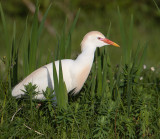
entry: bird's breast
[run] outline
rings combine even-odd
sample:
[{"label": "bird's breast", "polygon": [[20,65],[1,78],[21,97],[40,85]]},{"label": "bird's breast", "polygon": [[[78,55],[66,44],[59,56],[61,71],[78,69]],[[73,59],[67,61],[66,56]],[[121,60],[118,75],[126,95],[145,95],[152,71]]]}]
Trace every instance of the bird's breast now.
[{"label": "bird's breast", "polygon": [[88,65],[86,66],[80,70],[76,77],[76,88],[74,92],[74,94],[78,93],[80,91],[84,84],[88,76],[91,69],[91,67],[92,66]]}]

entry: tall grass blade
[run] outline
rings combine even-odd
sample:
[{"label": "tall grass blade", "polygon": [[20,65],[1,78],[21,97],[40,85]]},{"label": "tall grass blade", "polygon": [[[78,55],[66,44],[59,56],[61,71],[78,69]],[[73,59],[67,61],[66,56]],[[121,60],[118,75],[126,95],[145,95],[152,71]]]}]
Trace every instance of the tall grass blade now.
[{"label": "tall grass blade", "polygon": [[[2,23],[3,27],[4,33],[5,44],[7,49],[7,59],[10,60],[10,53],[11,55],[10,47],[10,43],[9,39],[8,30],[6,25],[8,25],[6,23],[4,14],[1,3],[0,4],[0,10]],[[8,64],[9,64],[9,63],[8,62]]]},{"label": "tall grass blade", "polygon": [[71,34],[72,34],[74,29],[79,17],[80,11],[80,9],[79,9],[74,20],[69,32]]},{"label": "tall grass blade", "polygon": [[112,70],[110,58],[109,54],[107,54],[107,64],[106,68],[108,71],[107,70],[108,74],[107,72],[108,76],[108,80],[109,82],[110,94],[112,92],[113,88],[114,85],[112,84],[114,84],[113,81],[114,76]]},{"label": "tall grass blade", "polygon": [[127,58],[129,59],[129,64],[131,61],[131,50],[133,42],[133,15],[131,15],[130,24],[129,32],[128,45],[128,49],[127,54],[128,54]]},{"label": "tall grass blade", "polygon": [[[122,58],[120,62],[120,63],[117,67],[115,73],[116,73],[115,76],[116,81],[115,85],[115,89],[114,98],[116,101],[118,96],[119,97],[120,97],[120,94],[117,94],[122,90],[119,88],[121,85],[121,77],[120,79],[121,75],[121,66]],[[118,99],[119,99],[119,98],[118,98]]]},{"label": "tall grass blade", "polygon": [[60,56],[59,55],[60,51],[59,53],[60,49],[60,37],[59,39],[58,35],[56,35],[58,42],[57,47],[55,47],[54,52],[54,60],[58,60]]},{"label": "tall grass blade", "polygon": [[71,58],[71,47],[72,49],[71,44],[71,34],[69,32],[66,43],[66,48],[65,46],[66,50],[66,58]]},{"label": "tall grass blade", "polygon": [[14,21],[13,30],[13,37],[12,46],[11,61],[11,69],[10,73],[11,71],[11,75],[12,85],[10,86],[13,86],[17,84],[18,80],[18,49],[16,45],[16,25]]},{"label": "tall grass blade", "polygon": [[39,27],[38,32],[38,41],[40,38],[40,36],[44,27],[45,22],[48,12],[50,9],[52,4],[50,4],[45,13]]},{"label": "tall grass blade", "polygon": [[128,76],[127,81],[127,101],[128,113],[128,117],[130,113],[131,100],[132,96],[132,80],[130,78],[131,75],[128,74],[127,78]]},{"label": "tall grass blade", "polygon": [[7,26],[5,19],[4,13],[0,2],[0,11],[2,23],[3,28],[4,32],[4,36],[5,44],[7,51],[7,64],[6,62],[7,66],[7,71],[8,69],[7,73],[9,74],[7,76],[8,80],[7,78],[9,85],[9,90],[11,90],[11,77],[10,72],[11,58],[11,50],[9,38],[8,30],[6,24]]},{"label": "tall grass blade", "polygon": [[139,61],[138,68],[139,70],[137,74],[139,74],[141,72],[142,66],[143,66],[146,55],[147,51],[147,43],[144,47],[141,58]]},{"label": "tall grass blade", "polygon": [[155,0],[153,0],[154,3],[159,13],[160,13],[160,9]]},{"label": "tall grass blade", "polygon": [[[42,19],[38,29],[38,35],[37,44],[40,39],[40,37],[42,33],[44,27],[45,21],[49,11],[52,4],[50,4],[45,13]],[[43,49],[41,48],[39,48],[40,52],[38,56],[37,55],[37,59],[40,59],[41,58],[43,53]],[[38,60],[37,63],[38,68],[41,64],[40,61],[42,60]]]},{"label": "tall grass blade", "polygon": [[56,67],[54,61],[53,64],[53,73],[54,85],[54,89],[56,96],[57,104],[60,109],[67,109],[68,100],[68,96],[66,86],[64,81],[63,80],[63,75],[61,61],[59,61],[59,75],[57,72]]},{"label": "tall grass blade", "polygon": [[59,107],[66,110],[67,109],[68,99],[68,95],[65,83],[63,79],[63,75],[62,68],[61,59],[59,62],[59,90],[58,94],[59,96],[57,102],[58,100]]},{"label": "tall grass blade", "polygon": [[103,99],[106,98],[106,94],[105,93],[107,86],[107,70],[106,69],[107,65],[107,61],[105,55],[105,49],[104,51],[103,59],[103,63],[102,76],[102,97]]},{"label": "tall grass blade", "polygon": [[32,27],[31,32],[30,40],[29,53],[29,71],[30,73],[36,69],[36,55],[38,43],[38,12],[39,8],[38,6],[38,2],[37,0],[35,13],[34,15]]},{"label": "tall grass blade", "polygon": [[75,27],[79,17],[80,11],[80,9],[79,9],[73,22],[70,28],[69,33],[67,37],[66,44],[65,42],[66,54],[66,58],[70,58],[71,56],[71,36]]},{"label": "tall grass blade", "polygon": [[[66,87],[64,82],[63,81],[63,76],[61,62],[60,60],[59,65],[59,76],[58,78],[58,73],[57,73],[55,64],[53,61],[53,70],[54,86],[54,90],[56,94],[57,104],[60,109],[67,109],[68,97]],[[59,77],[59,81],[58,79]]]},{"label": "tall grass blade", "polygon": [[101,61],[102,63],[101,58],[100,51],[98,48],[96,55],[97,53],[97,82],[98,86],[97,91],[97,96],[100,98],[102,95],[102,65]]},{"label": "tall grass blade", "polygon": [[[127,83],[127,100],[128,110],[128,114],[129,116],[131,103],[133,88],[132,90],[133,80],[133,72],[132,72],[135,67],[133,67],[133,64],[131,62],[131,49],[133,38],[133,16],[132,14],[130,23],[129,36],[128,41],[127,46],[128,44],[127,48],[128,48],[126,52],[127,57],[128,61],[128,63],[126,63],[125,67],[128,67],[126,68],[127,74],[127,81],[126,79]],[[127,43],[127,40],[126,41]]]},{"label": "tall grass blade", "polygon": [[56,96],[57,101],[58,99],[58,77],[56,68],[55,63],[54,61],[53,64],[53,75],[54,85],[54,89]]},{"label": "tall grass blade", "polygon": [[135,53],[133,55],[133,66],[135,66],[137,61],[138,61],[139,57],[139,54],[141,49],[139,48],[141,48],[139,43],[138,43]]},{"label": "tall grass blade", "polygon": [[29,73],[29,52],[28,50],[29,48],[28,49],[29,45],[28,30],[28,24],[27,26],[28,17],[26,20],[24,33],[22,38],[21,45],[22,49],[23,47],[23,72],[24,70],[23,74],[24,72],[23,76],[26,77]]},{"label": "tall grass blade", "polygon": [[60,43],[59,47],[60,45],[59,50],[60,48],[59,53],[59,57],[60,55],[59,59],[64,59],[66,56],[66,49],[65,45],[66,41],[66,29],[67,23],[67,19],[66,19],[64,24],[62,34],[60,39]]},{"label": "tall grass blade", "polygon": [[108,39],[110,35],[111,25],[112,25],[111,22],[110,22],[107,33],[107,37]]},{"label": "tall grass blade", "polygon": [[[104,56],[104,60],[106,61],[106,68],[108,72],[106,73],[108,77],[108,81],[111,83],[107,84],[109,83],[105,84],[108,86],[106,87],[110,89],[110,94],[112,92],[113,88],[113,76],[114,78],[113,74],[111,64],[109,53],[108,54],[106,48],[104,54],[106,55],[106,59]],[[110,21],[110,23],[108,28],[107,37],[108,39],[110,35],[111,25],[112,25]],[[107,62],[106,60],[107,58]],[[108,50],[108,47],[107,48]],[[109,91],[108,92],[109,94]]]},{"label": "tall grass blade", "polygon": [[122,44],[123,48],[122,46],[123,56],[123,64],[128,64],[128,59],[127,55],[128,49],[127,44],[125,31],[124,26],[124,24],[122,20],[121,14],[118,6],[119,23],[120,23],[120,31],[122,39]]},{"label": "tall grass blade", "polygon": [[[92,67],[93,71],[92,69],[92,75],[93,75],[91,83],[91,88],[90,95],[91,93],[91,98],[94,98],[95,96],[96,88],[95,90],[96,86],[96,75],[97,77],[96,72],[96,67],[95,63]],[[90,90],[85,91],[88,92]]]}]

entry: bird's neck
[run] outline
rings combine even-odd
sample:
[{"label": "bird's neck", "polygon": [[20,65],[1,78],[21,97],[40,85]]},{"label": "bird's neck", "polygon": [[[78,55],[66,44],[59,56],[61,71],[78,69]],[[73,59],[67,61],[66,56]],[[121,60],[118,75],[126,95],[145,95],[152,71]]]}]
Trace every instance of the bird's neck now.
[{"label": "bird's neck", "polygon": [[82,51],[82,52],[77,58],[75,61],[81,65],[87,65],[92,66],[94,58],[94,55],[96,48],[91,48],[93,49],[87,49]]},{"label": "bird's neck", "polygon": [[94,55],[95,49],[87,49],[89,50],[85,49],[87,50],[83,50],[81,54],[79,55],[75,61],[75,66],[73,67],[74,71],[73,71],[75,76],[73,77],[75,77],[74,81],[75,85],[75,88],[74,93],[77,94],[75,93],[79,92],[87,78],[89,74],[93,63],[94,57]]}]

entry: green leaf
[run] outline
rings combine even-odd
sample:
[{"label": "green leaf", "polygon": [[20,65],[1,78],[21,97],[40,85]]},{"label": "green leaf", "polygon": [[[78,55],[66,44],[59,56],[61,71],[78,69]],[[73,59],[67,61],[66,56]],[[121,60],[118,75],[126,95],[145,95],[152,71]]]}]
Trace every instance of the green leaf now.
[{"label": "green leaf", "polygon": [[16,25],[14,21],[13,28],[13,37],[12,46],[11,61],[11,68],[12,66],[11,70],[11,74],[12,86],[11,84],[12,87],[18,83],[18,50],[19,50],[16,45]]},{"label": "green leaf", "polygon": [[68,99],[68,95],[66,86],[64,81],[63,78],[62,65],[60,60],[59,63],[59,97],[60,95],[59,100],[57,100],[60,107],[61,108],[66,110],[67,109]]},{"label": "green leaf", "polygon": [[28,19],[27,17],[25,25],[25,29],[22,37],[21,46],[23,50],[23,68],[24,74],[23,74],[25,78],[29,73],[29,50],[28,52],[29,48],[30,43],[29,45],[28,31],[28,27],[27,23]]},{"label": "green leaf", "polygon": [[80,12],[80,9],[79,9],[74,20],[69,32],[69,34],[73,34],[72,33],[78,20]]},{"label": "green leaf", "polygon": [[54,84],[54,88],[56,95],[57,100],[58,98],[58,90],[59,92],[58,87],[59,89],[58,84],[58,79],[57,72],[55,64],[55,62],[51,63],[53,64],[53,76]]},{"label": "green leaf", "polygon": [[42,20],[38,30],[38,41],[40,38],[40,36],[44,27],[44,24],[49,10],[52,4],[50,4],[45,13]]},{"label": "green leaf", "polygon": [[30,40],[29,55],[29,71],[30,73],[36,69],[36,55],[38,43],[38,13],[39,9],[38,5],[38,1],[37,0],[36,6],[36,10],[34,15],[32,27],[31,31]]},{"label": "green leaf", "polygon": [[153,0],[154,3],[159,13],[160,13],[160,9],[158,5],[155,0]]},{"label": "green leaf", "polygon": [[110,22],[107,34],[107,38],[109,38],[110,34],[111,26],[111,22]]},{"label": "green leaf", "polygon": [[102,66],[101,61],[102,63],[101,59],[101,55],[98,55],[97,58],[97,84],[98,82],[97,96],[100,98],[102,95]]},{"label": "green leaf", "polygon": [[[2,23],[3,27],[4,33],[5,44],[7,49],[7,55],[8,53],[7,58],[9,61],[10,59],[11,50],[10,52],[11,49],[10,48],[10,43],[9,39],[8,30],[6,24],[7,26],[5,19],[4,13],[0,2],[0,10]],[[8,64],[9,64],[9,63],[8,62]]]}]

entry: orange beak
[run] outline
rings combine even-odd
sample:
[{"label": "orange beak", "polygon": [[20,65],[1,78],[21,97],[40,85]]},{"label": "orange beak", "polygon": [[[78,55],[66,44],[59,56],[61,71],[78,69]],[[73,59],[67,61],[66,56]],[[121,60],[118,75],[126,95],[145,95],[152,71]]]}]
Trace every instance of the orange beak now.
[{"label": "orange beak", "polygon": [[118,47],[121,47],[119,45],[112,41],[106,38],[100,40],[102,40],[102,41],[108,44]]}]

